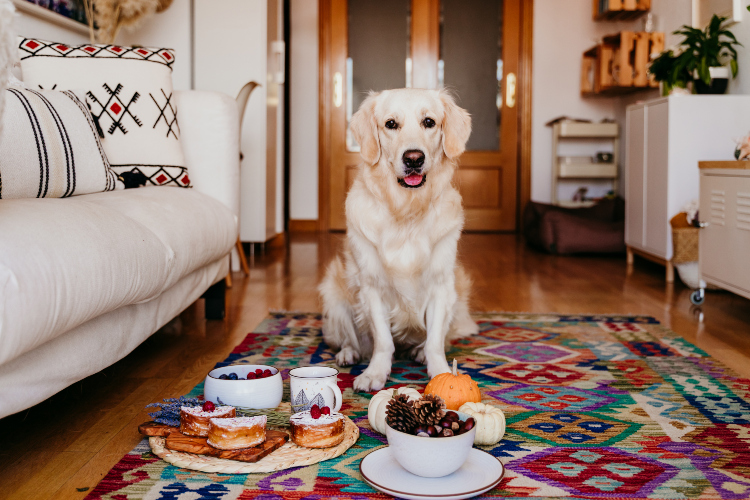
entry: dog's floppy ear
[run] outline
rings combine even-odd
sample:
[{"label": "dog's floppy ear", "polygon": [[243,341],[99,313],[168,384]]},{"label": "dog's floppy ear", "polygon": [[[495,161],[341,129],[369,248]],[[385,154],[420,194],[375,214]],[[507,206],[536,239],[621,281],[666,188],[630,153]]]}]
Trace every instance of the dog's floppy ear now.
[{"label": "dog's floppy ear", "polygon": [[445,114],[442,125],[443,131],[443,149],[446,156],[452,159],[457,157],[464,152],[466,143],[471,133],[471,118],[468,112],[456,105],[454,99],[448,93],[440,91],[440,97],[445,109]]},{"label": "dog's floppy ear", "polygon": [[375,118],[374,110],[378,93],[371,92],[370,94],[361,105],[359,109],[352,117],[350,127],[355,139],[360,146],[360,153],[362,157],[368,164],[373,165],[377,163],[380,157],[380,147],[377,124]]}]

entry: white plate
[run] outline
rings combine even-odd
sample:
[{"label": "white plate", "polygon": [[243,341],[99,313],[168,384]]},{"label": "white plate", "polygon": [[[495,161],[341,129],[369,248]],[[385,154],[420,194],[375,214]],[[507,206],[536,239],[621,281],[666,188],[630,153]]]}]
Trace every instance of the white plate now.
[{"label": "white plate", "polygon": [[392,456],[390,448],[386,447],[370,453],[360,462],[360,472],[365,481],[374,488],[385,493],[401,498],[413,500],[435,499],[448,500],[459,500],[479,495],[495,487],[504,476],[504,466],[500,461],[488,453],[475,448],[471,449],[467,460],[462,467],[450,475],[438,478],[426,478],[414,475],[403,469]]}]

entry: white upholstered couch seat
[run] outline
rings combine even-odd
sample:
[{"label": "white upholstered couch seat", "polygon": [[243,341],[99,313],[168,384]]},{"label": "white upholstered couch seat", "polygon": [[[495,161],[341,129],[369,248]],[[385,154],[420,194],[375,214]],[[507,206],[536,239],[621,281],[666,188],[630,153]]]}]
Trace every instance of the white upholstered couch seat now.
[{"label": "white upholstered couch seat", "polygon": [[237,219],[239,200],[239,122],[235,100],[218,93],[189,91],[177,93],[182,143],[194,188],[148,187],[57,199],[0,200],[0,417],[28,408],[73,383],[108,366],[123,357],[226,276],[229,268],[229,254],[237,239]]}]

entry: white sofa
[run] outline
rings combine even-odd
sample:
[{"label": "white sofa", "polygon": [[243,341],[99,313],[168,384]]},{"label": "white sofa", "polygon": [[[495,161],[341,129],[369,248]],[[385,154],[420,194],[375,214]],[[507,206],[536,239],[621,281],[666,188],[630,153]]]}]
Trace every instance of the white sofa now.
[{"label": "white sofa", "polygon": [[213,287],[216,302],[223,306],[222,281],[229,269],[229,254],[237,240],[239,197],[239,119],[235,100],[214,92],[185,91],[176,93],[182,144],[194,189],[147,187],[56,199],[0,200],[0,418],[35,405],[68,386],[116,362]]}]

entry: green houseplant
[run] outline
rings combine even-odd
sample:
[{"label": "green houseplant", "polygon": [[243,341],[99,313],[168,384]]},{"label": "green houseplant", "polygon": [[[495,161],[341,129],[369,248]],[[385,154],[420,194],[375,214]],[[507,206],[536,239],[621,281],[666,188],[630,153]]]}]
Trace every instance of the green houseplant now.
[{"label": "green houseplant", "polygon": [[694,82],[694,92],[702,94],[721,94],[725,92],[728,85],[729,74],[735,77],[738,71],[737,52],[734,46],[741,46],[732,32],[727,29],[726,24],[727,18],[714,15],[705,30],[684,26],[673,34],[684,36],[676,51],[666,50],[652,62],[649,70],[657,80],[663,82],[666,90],[676,87],[685,88],[690,80]]},{"label": "green houseplant", "polygon": [[649,71],[662,85],[662,95],[669,95],[674,88],[686,89],[688,82],[692,80],[692,76],[686,66],[679,63],[679,59],[683,54],[677,55],[671,50],[666,50],[653,60],[649,67]]}]

